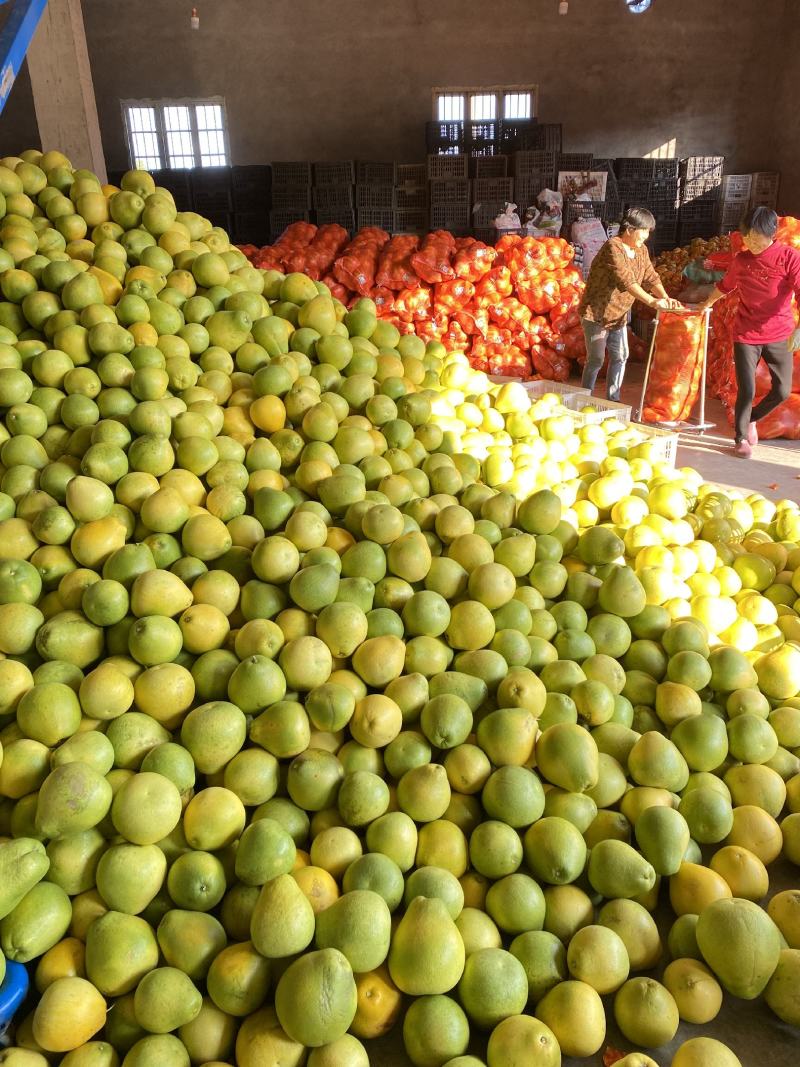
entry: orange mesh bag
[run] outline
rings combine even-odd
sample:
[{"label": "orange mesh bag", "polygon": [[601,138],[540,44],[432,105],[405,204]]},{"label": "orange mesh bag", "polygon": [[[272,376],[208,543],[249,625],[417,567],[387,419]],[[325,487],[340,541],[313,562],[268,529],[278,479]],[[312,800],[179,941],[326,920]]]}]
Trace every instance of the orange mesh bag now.
[{"label": "orange mesh bag", "polygon": [[381,253],[375,278],[376,284],[380,287],[396,291],[402,290],[418,284],[417,276],[412,263],[412,257],[419,244],[419,238],[411,235],[399,235],[392,237]]},{"label": "orange mesh bag", "polygon": [[662,315],[658,327],[648,383],[642,411],[644,422],[664,422],[681,421],[688,418],[697,398],[702,371],[704,317],[698,314],[692,315],[667,313]]},{"label": "orange mesh bag", "polygon": [[333,266],[333,274],[342,285],[362,296],[366,296],[375,285],[375,276],[381,251],[390,239],[388,233],[376,227],[368,227],[361,230],[345,248]]},{"label": "orange mesh bag", "polygon": [[456,251],[456,242],[452,234],[443,230],[437,230],[424,236],[418,250],[411,255],[411,264],[418,277],[429,284],[436,284],[455,277],[452,261]]}]

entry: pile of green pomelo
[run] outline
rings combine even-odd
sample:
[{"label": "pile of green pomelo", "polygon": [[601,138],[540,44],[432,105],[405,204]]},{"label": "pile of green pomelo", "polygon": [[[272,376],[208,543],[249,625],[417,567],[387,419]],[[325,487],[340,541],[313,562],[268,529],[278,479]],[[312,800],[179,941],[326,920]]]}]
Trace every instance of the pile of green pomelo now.
[{"label": "pile of green pomelo", "polygon": [[[520,384],[493,384],[461,355],[380,322],[368,298],[348,309],[305,275],[258,271],[202,216],[181,212],[146,172],[130,171],[115,190],[53,151],[0,160],[0,980],[9,961],[28,965],[32,992],[14,1020],[2,1067],[295,1067],[367,1067],[369,1043],[394,1029],[416,1067],[544,1067],[603,1054],[608,1016],[624,1039],[622,1067],[651,1067],[683,1023],[712,1025],[724,998],[763,999],[780,1021],[800,1027],[800,887],[770,894],[770,866],[800,865],[800,510],[795,503],[710,488],[694,470],[671,468],[646,430],[568,410],[551,394],[535,400]],[[735,1051],[703,1035],[680,1045],[672,1067],[740,1067]]]}]

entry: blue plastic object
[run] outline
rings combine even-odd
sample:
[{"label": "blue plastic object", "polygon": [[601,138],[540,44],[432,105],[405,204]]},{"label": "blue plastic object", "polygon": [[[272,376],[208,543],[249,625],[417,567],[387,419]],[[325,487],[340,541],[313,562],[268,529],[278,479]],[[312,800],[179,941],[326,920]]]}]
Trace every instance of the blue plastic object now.
[{"label": "blue plastic object", "polygon": [[0,113],[4,107],[48,0],[13,0],[13,4],[0,34]]},{"label": "blue plastic object", "polygon": [[22,964],[12,961],[7,961],[5,978],[0,986],[0,1036],[5,1031],[11,1022],[15,1013],[27,996],[29,985],[28,969]]}]

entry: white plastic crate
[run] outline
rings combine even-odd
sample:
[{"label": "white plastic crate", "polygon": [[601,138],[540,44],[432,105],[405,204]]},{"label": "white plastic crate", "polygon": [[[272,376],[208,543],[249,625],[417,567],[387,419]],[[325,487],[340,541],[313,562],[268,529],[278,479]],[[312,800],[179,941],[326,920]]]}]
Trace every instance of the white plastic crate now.
[{"label": "white plastic crate", "polygon": [[591,391],[587,388],[567,382],[554,381],[543,379],[538,379],[525,382],[525,390],[533,397],[539,397],[550,393],[559,395],[563,402],[565,397],[579,396],[586,397],[591,396]]},{"label": "white plastic crate", "polygon": [[632,427],[642,434],[645,439],[642,443],[648,443],[661,461],[674,468],[676,464],[679,439],[679,434],[674,431],[664,429],[646,424],[635,423]]},{"label": "white plastic crate", "polygon": [[[575,414],[583,425],[598,424],[610,419],[615,419],[622,424],[629,424],[632,410],[631,405],[621,403],[585,394],[566,396],[563,401],[565,407]],[[580,411],[585,406],[590,406],[596,410],[588,412]]]},{"label": "white plastic crate", "polygon": [[725,202],[747,202],[751,194],[753,176],[749,174],[733,174],[723,176],[722,181],[722,200]]}]

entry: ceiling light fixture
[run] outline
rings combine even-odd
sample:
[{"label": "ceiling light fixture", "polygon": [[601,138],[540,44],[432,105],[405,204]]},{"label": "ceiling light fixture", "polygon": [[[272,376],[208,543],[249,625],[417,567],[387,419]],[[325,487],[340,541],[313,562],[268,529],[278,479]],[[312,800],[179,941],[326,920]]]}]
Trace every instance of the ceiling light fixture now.
[{"label": "ceiling light fixture", "polygon": [[568,14],[569,8],[569,0],[560,0],[558,7],[558,13],[563,16]]}]

